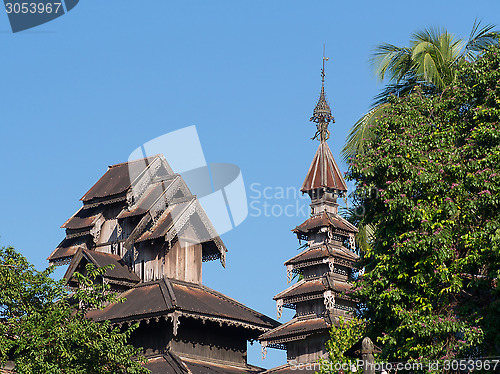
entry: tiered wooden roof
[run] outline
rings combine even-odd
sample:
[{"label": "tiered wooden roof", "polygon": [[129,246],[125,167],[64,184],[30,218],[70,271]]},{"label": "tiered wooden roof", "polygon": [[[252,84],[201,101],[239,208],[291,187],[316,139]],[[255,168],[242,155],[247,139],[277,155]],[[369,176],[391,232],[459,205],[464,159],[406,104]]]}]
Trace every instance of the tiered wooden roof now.
[{"label": "tiered wooden roof", "polygon": [[134,331],[130,339],[138,347],[144,347],[144,354],[153,359],[146,365],[153,373],[178,374],[239,374],[260,372],[264,370],[246,363],[246,341],[256,339],[259,335],[279,325],[276,321],[251,309],[231,298],[201,284],[202,261],[218,259],[225,265],[226,248],[196,197],[192,194],[181,176],[173,172],[162,155],[151,157],[110,166],[106,172],[81,199],[83,206],[61,226],[66,232],[66,237],[47,259],[54,264],[70,264],[65,275],[70,287],[78,287],[73,275],[75,271],[83,273],[88,263],[98,267],[113,265],[98,281],[108,283],[126,301],[107,305],[104,309],[88,311],[87,317],[97,321],[108,321],[117,327],[139,322],[139,328]]},{"label": "tiered wooden roof", "polygon": [[[203,260],[220,259],[224,266],[226,249],[200,204],[179,175],[174,173],[162,155],[157,155],[151,157],[110,166],[106,172],[90,190],[81,198],[83,206],[61,226],[66,229],[66,237],[48,257],[49,262],[53,264],[68,264],[79,249],[89,250],[99,242],[100,246],[107,243],[100,236],[101,228],[105,220],[114,219],[120,220],[137,219],[136,228],[126,240],[114,239],[130,248],[133,244],[163,238],[169,240],[178,235],[186,223],[196,226],[194,230],[198,236],[197,240],[203,244]],[[110,205],[116,213],[114,217],[103,217],[105,210],[109,216]]]}]

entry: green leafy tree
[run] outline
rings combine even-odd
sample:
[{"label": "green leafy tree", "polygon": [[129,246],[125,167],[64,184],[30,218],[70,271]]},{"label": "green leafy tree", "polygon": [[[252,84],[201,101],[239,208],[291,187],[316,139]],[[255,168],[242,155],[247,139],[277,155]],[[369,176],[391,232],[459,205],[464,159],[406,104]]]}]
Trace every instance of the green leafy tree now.
[{"label": "green leafy tree", "polygon": [[326,346],[328,353],[328,359],[322,360],[320,368],[320,374],[333,373],[339,372],[341,369],[346,374],[351,372],[351,368],[357,368],[357,364],[356,359],[351,358],[344,355],[349,349],[361,339],[363,338],[366,328],[366,324],[364,321],[357,318],[345,318],[339,315],[338,326],[333,326],[330,332],[330,340],[327,341]]},{"label": "green leafy tree", "polygon": [[135,326],[122,332],[117,328],[112,329],[108,322],[97,323],[85,318],[88,309],[102,307],[103,303],[117,302],[116,294],[109,292],[108,286],[95,281],[108,269],[87,266],[87,275],[75,273],[81,287],[69,298],[63,281],[56,281],[51,278],[53,267],[39,272],[20,254],[11,247],[0,249],[0,365],[9,360],[15,361],[15,373],[63,373],[76,374],[93,373],[97,374],[106,373],[146,373],[150,371],[141,366],[141,362],[136,360],[139,350],[126,343]]},{"label": "green leafy tree", "polygon": [[355,123],[349,134],[342,152],[345,159],[365,152],[368,144],[366,140],[374,135],[373,129],[376,124],[376,119],[383,115],[389,106],[389,97],[393,95],[400,97],[412,92],[418,85],[423,93],[429,95],[439,94],[445,89],[455,84],[460,68],[468,61],[475,61],[482,52],[498,42],[498,32],[493,30],[494,26],[490,25],[480,28],[480,22],[475,21],[471,33],[467,41],[450,34],[445,29],[435,28],[424,29],[413,34],[409,46],[401,47],[385,43],[377,46],[372,57],[372,62],[376,76],[382,81],[388,78],[388,83],[381,93],[375,98],[375,106],[371,110]]},{"label": "green leafy tree", "polygon": [[382,357],[389,360],[440,359],[499,354],[498,318],[500,314],[499,284],[500,272],[500,53],[499,46],[493,46],[474,62],[463,65],[452,88],[445,89],[440,95],[426,95],[425,90],[417,88],[405,97],[389,97],[389,106],[373,128],[375,136],[369,140],[367,150],[352,160],[348,178],[356,181],[358,202],[366,210],[361,223],[375,228],[373,244],[362,255],[361,265],[366,273],[357,280],[354,295],[360,299],[364,318],[369,320],[369,334],[383,345]]}]

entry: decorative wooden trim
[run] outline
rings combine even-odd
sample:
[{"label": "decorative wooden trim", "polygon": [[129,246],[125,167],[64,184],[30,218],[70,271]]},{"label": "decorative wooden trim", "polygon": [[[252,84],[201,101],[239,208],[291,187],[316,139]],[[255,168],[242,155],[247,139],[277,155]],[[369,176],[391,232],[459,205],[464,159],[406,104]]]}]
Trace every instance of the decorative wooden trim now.
[{"label": "decorative wooden trim", "polygon": [[261,341],[261,346],[262,360],[264,360],[266,358],[267,354],[267,341],[263,340],[265,341]]},{"label": "decorative wooden trim", "polygon": [[323,294],[324,300],[324,304],[327,310],[331,310],[334,308],[335,302],[335,298],[334,293],[330,290],[326,290]]},{"label": "decorative wooden trim", "polygon": [[126,201],[127,199],[126,195],[124,195],[113,199],[101,198],[99,200],[92,203],[85,203],[84,201],[83,209],[89,209],[94,208],[100,205],[107,205],[112,204],[118,202]]},{"label": "decorative wooden trim", "polygon": [[288,284],[292,281],[293,277],[293,272],[294,266],[292,265],[288,265],[286,266],[287,274],[287,284]]},{"label": "decorative wooden trim", "polygon": [[280,319],[282,314],[283,308],[283,299],[277,299],[276,301],[277,315],[277,319]]},{"label": "decorative wooden trim", "polygon": [[179,317],[183,314],[177,311],[172,312],[174,313],[170,313],[167,315],[171,320],[173,324],[173,335],[176,336],[177,336],[178,328],[180,325],[180,321]]}]

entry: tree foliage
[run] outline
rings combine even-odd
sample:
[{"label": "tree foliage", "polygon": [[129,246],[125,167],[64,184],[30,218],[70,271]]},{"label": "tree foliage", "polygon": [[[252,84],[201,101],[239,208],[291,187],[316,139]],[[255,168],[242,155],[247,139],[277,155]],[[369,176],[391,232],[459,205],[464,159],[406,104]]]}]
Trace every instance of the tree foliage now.
[{"label": "tree foliage", "polygon": [[362,220],[362,225],[371,225],[375,231],[373,244],[363,254],[361,265],[367,271],[358,279],[354,295],[362,301],[364,317],[370,320],[369,333],[383,345],[383,358],[397,360],[420,359],[436,359],[499,354],[500,338],[497,333],[500,310],[499,288],[500,268],[500,48],[493,46],[473,63],[467,63],[460,69],[455,86],[444,90],[440,95],[430,96],[418,89],[405,97],[391,97],[385,113],[372,128],[376,136],[369,140],[366,152],[352,159],[348,177],[356,182],[356,194],[366,213]]},{"label": "tree foliage", "polygon": [[117,328],[111,328],[108,322],[97,323],[85,318],[86,312],[91,308],[101,307],[106,303],[119,301],[114,293],[109,292],[109,286],[95,281],[108,269],[87,266],[87,275],[74,273],[82,286],[69,298],[63,281],[56,281],[51,278],[53,267],[39,272],[21,255],[12,248],[0,248],[0,365],[9,360],[15,361],[15,373],[65,373],[74,374],[97,373],[148,373],[149,371],[141,366],[141,362],[134,359],[140,351],[126,342],[135,327],[122,331]]},{"label": "tree foliage", "polygon": [[328,360],[322,360],[320,368],[320,374],[336,372],[342,370],[347,374],[350,368],[355,367],[357,368],[357,363],[355,359],[344,355],[347,351],[363,337],[366,329],[366,325],[365,321],[355,318],[345,318],[339,315],[338,325],[334,325],[330,331],[330,340],[327,341],[326,348],[328,351]]}]

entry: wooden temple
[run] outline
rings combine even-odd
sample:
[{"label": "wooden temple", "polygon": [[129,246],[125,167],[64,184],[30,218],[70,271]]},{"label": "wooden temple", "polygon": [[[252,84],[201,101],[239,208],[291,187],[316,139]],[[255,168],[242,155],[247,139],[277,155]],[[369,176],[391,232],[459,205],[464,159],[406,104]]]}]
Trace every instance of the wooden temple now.
[{"label": "wooden temple", "polygon": [[71,287],[78,287],[73,276],[75,271],[85,272],[85,265],[90,263],[96,266],[115,265],[100,279],[126,299],[124,303],[110,304],[105,309],[91,311],[88,317],[98,321],[109,320],[113,326],[126,326],[139,321],[139,327],[131,336],[131,344],[143,348],[145,355],[149,360],[146,366],[153,374],[187,374],[191,373],[222,374],[257,373],[264,370],[247,363],[247,342],[256,340],[260,335],[279,325],[276,321],[251,309],[231,298],[207,287],[202,284],[202,261],[220,260],[224,267],[227,250],[200,204],[180,175],[174,173],[162,155],[151,157],[110,166],[106,172],[82,198],[83,206],[61,226],[66,229],[66,237],[47,259],[53,264],[69,264],[65,277]]},{"label": "wooden temple", "polygon": [[355,252],[354,236],[358,229],[338,214],[337,198],[344,196],[347,191],[347,187],[327,142],[329,135],[328,124],[334,121],[324,90],[324,61],[323,64],[321,93],[311,119],[317,126],[315,137],[320,143],[300,191],[309,194],[311,201],[311,217],[293,230],[300,241],[306,241],[306,247],[302,252],[285,262],[288,283],[292,282],[297,274],[299,280],[275,296],[278,318],[281,317],[283,307],[296,310],[295,316],[289,321],[259,336],[264,358],[268,348],[278,348],[287,350],[287,364],[264,372],[274,374],[300,371],[306,373],[314,373],[320,369],[315,363],[328,356],[325,346],[330,337],[329,331],[338,321],[339,316],[350,317],[356,308],[356,303],[344,294],[352,287],[349,281],[355,264],[359,257]]}]

